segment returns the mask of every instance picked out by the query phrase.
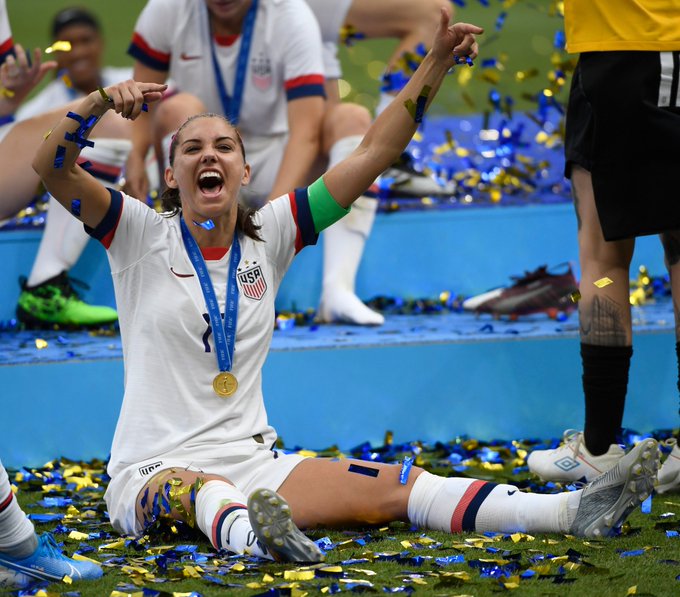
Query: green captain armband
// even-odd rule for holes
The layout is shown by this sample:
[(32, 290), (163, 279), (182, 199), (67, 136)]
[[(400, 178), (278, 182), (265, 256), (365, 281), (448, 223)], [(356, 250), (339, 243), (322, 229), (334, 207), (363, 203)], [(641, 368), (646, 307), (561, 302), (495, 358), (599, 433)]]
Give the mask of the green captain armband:
[(345, 209), (338, 204), (327, 189), (322, 177), (320, 177), (308, 187), (308, 192), (309, 204), (316, 233), (319, 233), (333, 224), (349, 213), (351, 208)]

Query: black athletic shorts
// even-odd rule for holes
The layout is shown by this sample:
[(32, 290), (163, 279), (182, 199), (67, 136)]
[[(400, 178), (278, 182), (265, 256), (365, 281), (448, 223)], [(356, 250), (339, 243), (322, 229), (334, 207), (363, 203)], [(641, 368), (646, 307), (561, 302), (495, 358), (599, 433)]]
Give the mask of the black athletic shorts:
[(680, 52), (617, 51), (582, 53), (573, 76), (566, 119), (565, 158), (565, 175), (569, 177), (574, 163), (591, 172), (596, 204), (605, 239), (610, 241), (680, 229)]

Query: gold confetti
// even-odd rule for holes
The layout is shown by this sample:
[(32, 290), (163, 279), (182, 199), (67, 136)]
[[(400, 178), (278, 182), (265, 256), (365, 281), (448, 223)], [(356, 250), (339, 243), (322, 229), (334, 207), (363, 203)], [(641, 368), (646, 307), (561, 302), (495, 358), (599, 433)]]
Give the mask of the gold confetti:
[(36, 338), (35, 343), (36, 349), (41, 350), (47, 347), (48, 347), (48, 342), (41, 338)]
[(11, 98), (15, 96), (14, 91), (11, 90), (3, 87), (0, 87), (0, 96)]
[(311, 580), (315, 578), (315, 572), (312, 570), (284, 570), (284, 579), (287, 580), (300, 581)]
[(54, 52), (67, 52), (71, 51), (72, 47), (70, 42), (61, 40), (55, 42), (49, 47), (45, 49), (45, 54), (50, 54)]
[(570, 294), (570, 298), (573, 303), (577, 303), (581, 298), (581, 294), (578, 290), (576, 291), (575, 291)]
[(594, 282), (594, 285), (599, 288), (603, 288), (611, 284), (613, 284), (613, 280), (607, 277), (604, 277)]

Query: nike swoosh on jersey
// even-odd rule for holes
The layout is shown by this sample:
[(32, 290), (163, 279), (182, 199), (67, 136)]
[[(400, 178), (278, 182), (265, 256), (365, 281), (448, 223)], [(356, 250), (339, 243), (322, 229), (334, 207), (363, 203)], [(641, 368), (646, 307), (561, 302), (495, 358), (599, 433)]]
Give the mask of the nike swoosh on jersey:
[(194, 55), (189, 55), (183, 52), (182, 52), (180, 56), (181, 60), (188, 61), (200, 59), (203, 56), (199, 55), (193, 56)]
[(194, 277), (195, 274), (192, 273), (188, 274), (183, 274), (175, 272), (172, 266), (171, 265), (170, 270), (175, 276), (176, 276), (180, 278), (185, 278)]

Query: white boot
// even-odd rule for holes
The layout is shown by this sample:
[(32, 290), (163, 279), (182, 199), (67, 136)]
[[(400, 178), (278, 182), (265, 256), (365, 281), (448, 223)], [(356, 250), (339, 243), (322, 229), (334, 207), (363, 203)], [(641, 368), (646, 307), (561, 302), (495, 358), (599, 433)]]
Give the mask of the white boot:
[(361, 196), (354, 204), (349, 214), (324, 231), (323, 281), (319, 315), (320, 320), (326, 322), (348, 323), (359, 325), (383, 325), (384, 317), (366, 306), (355, 294), (355, 279), (366, 241), (372, 227), (377, 207), (377, 200)]
[[(320, 320), (324, 322), (348, 323), (358, 325), (383, 325), (384, 317), (366, 306), (355, 294), (355, 280), (366, 241), (371, 231), (377, 208), (377, 200), (361, 196), (355, 201), (349, 214), (323, 232), (324, 249), (322, 294), (318, 314)], [(362, 135), (354, 135), (339, 139), (333, 145), (329, 153), (329, 169), (350, 155), (362, 140)]]

